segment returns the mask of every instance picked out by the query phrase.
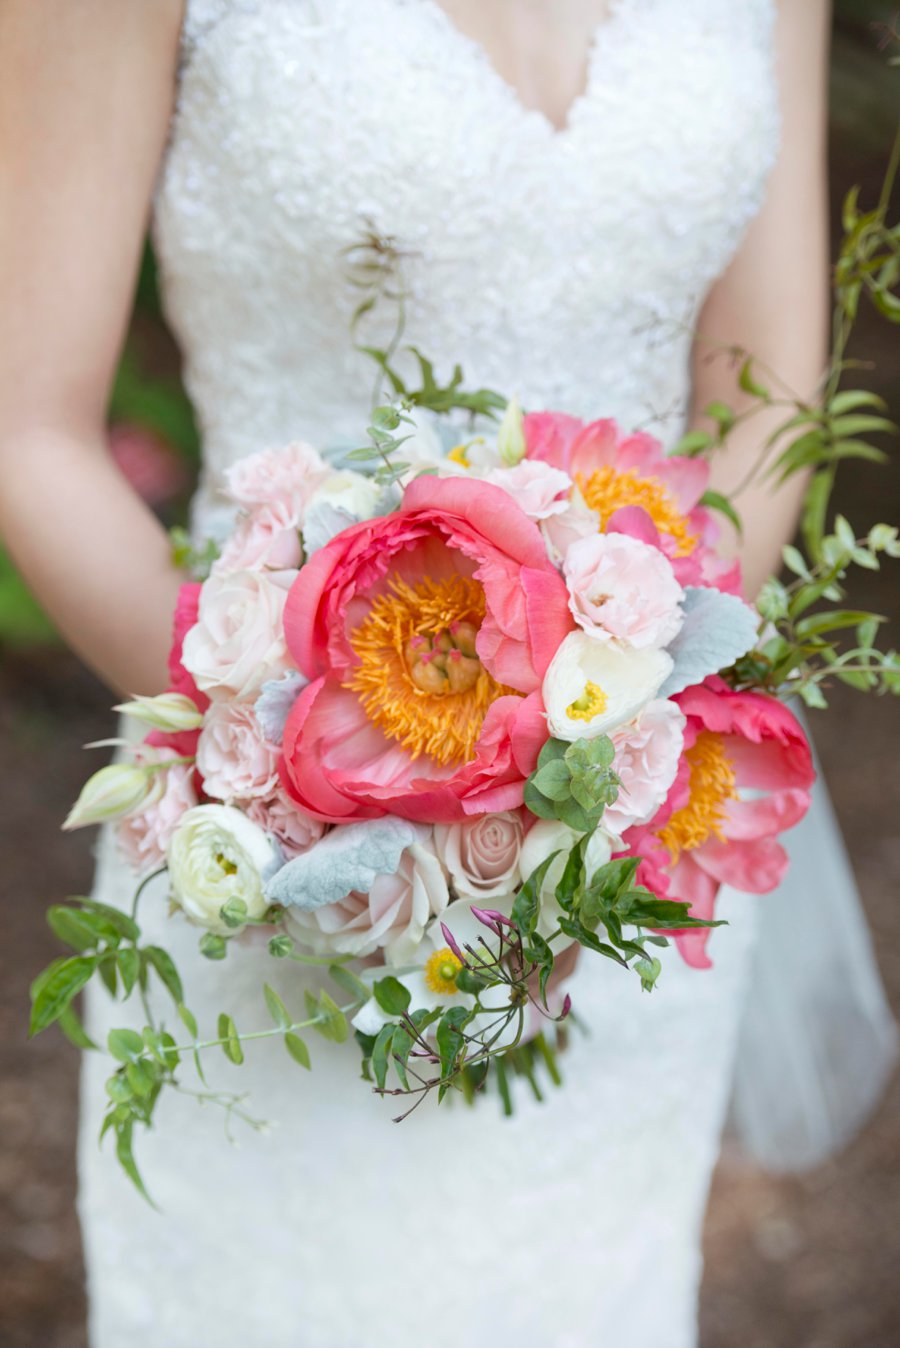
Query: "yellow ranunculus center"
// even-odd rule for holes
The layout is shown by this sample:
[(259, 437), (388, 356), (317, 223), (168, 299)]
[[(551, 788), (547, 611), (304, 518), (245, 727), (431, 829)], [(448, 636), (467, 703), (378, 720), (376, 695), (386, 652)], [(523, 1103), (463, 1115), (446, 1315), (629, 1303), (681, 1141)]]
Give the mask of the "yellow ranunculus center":
[(698, 541), (698, 536), (689, 532), (688, 521), (678, 510), (677, 504), (664, 484), (657, 478), (640, 476), (635, 469), (619, 470), (604, 464), (587, 476), (578, 473), (576, 479), (586, 503), (601, 515), (601, 529), (605, 529), (609, 517), (617, 510), (626, 506), (639, 506), (645, 510), (661, 533), (669, 535), (677, 544), (676, 553), (680, 556), (690, 554)]
[(737, 798), (735, 770), (720, 734), (703, 730), (686, 754), (690, 769), (688, 803), (675, 813), (657, 835), (670, 852), (673, 863), (677, 861), (681, 852), (696, 849), (711, 836), (723, 839), (722, 825), (725, 801)]
[(448, 460), (466, 468), (470, 467), (469, 461), (467, 455), (467, 447), (463, 444), (458, 444), (449, 451), (446, 456)]
[(424, 971), (426, 986), (437, 995), (453, 995), (458, 991), (456, 982), (462, 963), (448, 946), (433, 953), (426, 963)]
[(487, 709), (499, 697), (513, 692), (496, 682), (482, 665), (474, 645), (485, 609), (483, 587), (472, 578), (458, 575), (437, 582), (426, 578), (414, 585), (394, 576), (387, 590), (374, 600), (368, 614), (351, 635), (351, 643), (359, 662), (344, 686), (358, 694), (369, 719), (416, 758), (425, 753), (442, 767), (471, 760)]
[(606, 710), (608, 702), (607, 696), (601, 687), (591, 681), (587, 681), (582, 695), (566, 707), (566, 714), (572, 719), (589, 722)]

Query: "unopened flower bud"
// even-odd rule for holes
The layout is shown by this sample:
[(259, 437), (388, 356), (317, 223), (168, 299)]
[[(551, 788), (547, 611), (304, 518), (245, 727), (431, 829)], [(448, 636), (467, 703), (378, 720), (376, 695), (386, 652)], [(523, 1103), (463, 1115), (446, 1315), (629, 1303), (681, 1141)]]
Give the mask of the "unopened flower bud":
[(155, 790), (156, 784), (150, 774), (137, 765), (116, 763), (105, 766), (89, 778), (62, 826), (65, 831), (124, 817), (137, 810)]
[(522, 409), (517, 397), (513, 396), (507, 404), (497, 435), (497, 449), (503, 463), (510, 468), (522, 460), (526, 452)]
[(170, 691), (155, 697), (138, 696), (131, 701), (116, 706), (115, 710), (163, 732), (176, 733), (197, 729), (202, 725), (203, 716), (192, 699), (181, 693)]

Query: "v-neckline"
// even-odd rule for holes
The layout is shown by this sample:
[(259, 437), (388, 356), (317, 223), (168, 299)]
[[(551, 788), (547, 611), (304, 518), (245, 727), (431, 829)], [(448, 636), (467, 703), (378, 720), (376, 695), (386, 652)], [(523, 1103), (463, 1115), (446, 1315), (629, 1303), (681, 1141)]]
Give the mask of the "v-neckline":
[(478, 38), (461, 28), (439, 0), (418, 0), (427, 8), (461, 48), (467, 50), (472, 58), (485, 72), (487, 77), (518, 111), (522, 117), (535, 119), (553, 141), (562, 142), (571, 135), (581, 111), (590, 100), (595, 86), (598, 53), (607, 34), (620, 20), (627, 0), (611, 0), (607, 12), (591, 29), (586, 49), (585, 77), (583, 87), (569, 103), (562, 124), (556, 123), (543, 108), (531, 106), (524, 101), (518, 88), (501, 73), (488, 50)]

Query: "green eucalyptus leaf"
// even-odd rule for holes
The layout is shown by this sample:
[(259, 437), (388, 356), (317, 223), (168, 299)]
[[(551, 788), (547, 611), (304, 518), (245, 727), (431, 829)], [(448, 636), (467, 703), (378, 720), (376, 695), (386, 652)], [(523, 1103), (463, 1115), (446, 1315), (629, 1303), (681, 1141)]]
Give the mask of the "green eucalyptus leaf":
[(292, 1019), (283, 1001), (279, 995), (268, 983), (264, 983), (263, 988), (264, 996), (268, 1011), (275, 1024), (281, 1028), (288, 1028), (292, 1023)]
[(231, 1016), (220, 1012), (217, 1029), (218, 1036), (223, 1042), (221, 1046), (226, 1057), (236, 1065), (240, 1065), (244, 1060), (244, 1054), (235, 1024)]
[(304, 1040), (294, 1032), (290, 1031), (284, 1035), (284, 1043), (291, 1057), (300, 1065), (309, 1070), (311, 1065), (309, 1050)]

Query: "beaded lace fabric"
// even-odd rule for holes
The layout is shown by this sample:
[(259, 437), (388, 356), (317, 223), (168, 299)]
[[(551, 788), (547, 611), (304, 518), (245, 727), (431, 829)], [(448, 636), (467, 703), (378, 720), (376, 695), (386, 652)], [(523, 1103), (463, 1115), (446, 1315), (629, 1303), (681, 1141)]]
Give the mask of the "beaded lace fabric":
[[(614, 417), (674, 441), (687, 412), (690, 330), (709, 285), (723, 271), (760, 203), (779, 136), (771, 43), (773, 0), (617, 0), (591, 45), (588, 82), (561, 131), (523, 104), (476, 43), (457, 29), (435, 0), (190, 0), (185, 21), (176, 110), (155, 196), (154, 227), (168, 316), (179, 339), (204, 441), (204, 480), (195, 511), (199, 533), (219, 528), (223, 471), (244, 454), (294, 439), (359, 443), (369, 411), (373, 369), (348, 337), (358, 293), (347, 284), (345, 251), (368, 231), (391, 237), (405, 255), (406, 340), (423, 348), (442, 374), (462, 360), (468, 383), (518, 393), (525, 405)], [(378, 1100), (356, 1077), (354, 1051), (313, 1040), (314, 1071), (304, 1074), (278, 1044), (261, 1044), (238, 1073), (223, 1060), (210, 1077), (222, 1089), (251, 1091), (250, 1110), (277, 1123), (266, 1135), (235, 1127), (240, 1149), (228, 1145), (216, 1112), (182, 1096), (169, 1101), (139, 1154), (163, 1218), (142, 1204), (96, 1141), (104, 1095), (99, 1063), (86, 1063), (80, 1199), (91, 1292), (92, 1348), (246, 1348), (407, 1348), (519, 1344), (521, 1348), (688, 1348), (695, 1345), (700, 1226), (728, 1093), (738, 1016), (753, 937), (752, 899), (726, 898), (730, 926), (712, 935), (713, 971), (689, 971), (670, 950), (658, 991), (645, 997), (633, 977), (599, 959), (582, 962), (571, 988), (586, 1034), (575, 1033), (563, 1064), (567, 1084), (540, 1105), (518, 1089), (516, 1117), (503, 1121), (495, 1097), (468, 1108), (425, 1105), (402, 1126), (390, 1122), (398, 1103)], [(143, 899), (146, 924), (188, 975), (188, 1003), (208, 1024), (227, 1009), (243, 1030), (266, 1023), (260, 988), (267, 978), (293, 1007), (303, 1003), (296, 975), (260, 951), (233, 952), (222, 965), (196, 959), (197, 930), (170, 918), (159, 890)], [(105, 838), (96, 891), (106, 902), (127, 903), (134, 885)], [(127, 1018), (102, 995), (88, 1008), (95, 1037)], [(387, 307), (368, 316), (362, 336), (376, 345), (388, 338), (395, 316)]]

